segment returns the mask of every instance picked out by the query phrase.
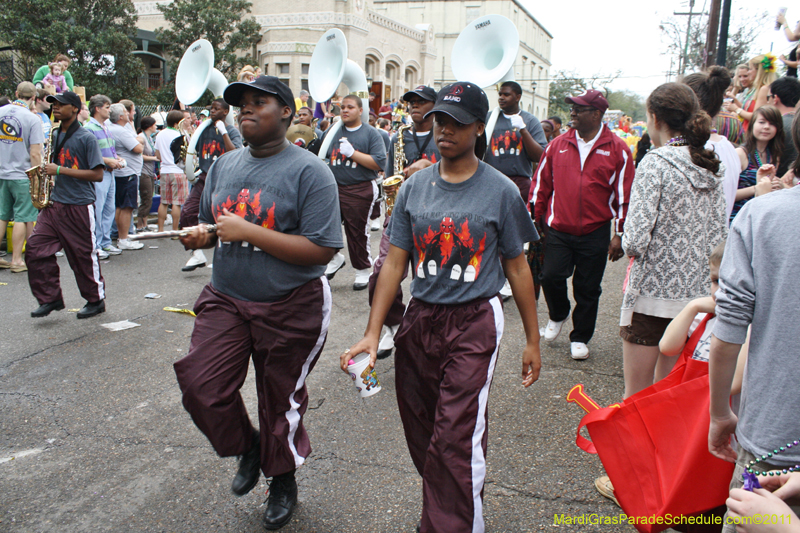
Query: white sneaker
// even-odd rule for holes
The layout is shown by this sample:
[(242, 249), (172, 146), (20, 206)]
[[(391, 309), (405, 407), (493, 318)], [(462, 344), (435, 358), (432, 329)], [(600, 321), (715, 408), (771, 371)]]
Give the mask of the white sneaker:
[(105, 250), (98, 248), (97, 250), (98, 258), (102, 260), (108, 259), (109, 257), (109, 252), (108, 254)]
[(394, 347), (394, 337), (399, 328), (399, 324), (394, 326), (384, 328), (386, 332), (380, 340), (377, 352), (377, 357), (380, 359), (386, 358), (391, 354)]
[(371, 268), (367, 268), (360, 270), (356, 270), (355, 281), (354, 280), (353, 290), (356, 291), (362, 290), (368, 288), (369, 280), (372, 270)]
[(110, 245), (103, 248), (103, 250), (108, 253), (106, 254), (113, 255), (119, 255), (123, 252), (119, 248), (114, 246), (115, 245)]
[(166, 217), (165, 221), (165, 225), (172, 225), (173, 221), (171, 214), (167, 214)]
[(504, 302), (511, 298), (512, 294), (512, 292), (509, 281), (506, 278), (504, 285), (499, 292), (500, 292), (501, 297)]
[(332, 259), (328, 264), (326, 268), (325, 274), (328, 279), (331, 280), (339, 270), (345, 266), (345, 259), (343, 254), (337, 252)]
[(371, 221), (370, 230), (373, 231), (380, 231), (382, 228), (382, 226), (380, 218)]
[(143, 243), (137, 241), (133, 241), (129, 239), (120, 239), (117, 241), (117, 245), (120, 250), (138, 250), (144, 247)]
[(186, 264), (181, 270), (184, 272), (189, 272), (201, 267), (205, 266), (207, 261), (205, 256), (202, 250), (193, 250), (189, 259)]
[(559, 335), (561, 331), (563, 325), (565, 321), (556, 322), (551, 320), (549, 320), (547, 325), (544, 330), (544, 337), (546, 341), (551, 342), (555, 340)]
[(579, 342), (571, 342), (571, 357), (575, 360), (583, 360), (587, 359), (589, 355), (589, 351), (587, 345), (583, 343)]
[(55, 253), (56, 257), (64, 257), (64, 252), (61, 250)]

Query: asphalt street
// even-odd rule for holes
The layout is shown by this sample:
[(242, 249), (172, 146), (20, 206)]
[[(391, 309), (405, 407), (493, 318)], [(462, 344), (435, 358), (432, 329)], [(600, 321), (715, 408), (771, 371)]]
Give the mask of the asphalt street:
[[(29, 317), (37, 305), (29, 290), (27, 276), (0, 270), (0, 340), (0, 532), (58, 532), (132, 531), (151, 532), (260, 531), (267, 484), (263, 477), (255, 490), (240, 499), (229, 493), (237, 459), (218, 457), (183, 408), (172, 364), (187, 352), (194, 318), (162, 309), (167, 306), (190, 308), (213, 271), (206, 267), (187, 274), (179, 271), (189, 256), (177, 241), (157, 240), (101, 263), (107, 286), (107, 312), (89, 320), (77, 320), (75, 313), (83, 304), (65, 258), (59, 258), (66, 309), (39, 320)], [(543, 366), (539, 382), (523, 390), (520, 375), (524, 333), (513, 299), (505, 304), (506, 327), (489, 402), (489, 443), (484, 513), (488, 532), (571, 531), (633, 532), (632, 526), (555, 526), (554, 516), (619, 516), (621, 509), (595, 491), (593, 482), (603, 469), (597, 457), (583, 452), (574, 444), (576, 429), (584, 411), (564, 399), (571, 386), (580, 382), (601, 406), (620, 400), (623, 388), (621, 346), (617, 328), (625, 264), (622, 260), (607, 267), (597, 329), (588, 361), (571, 360), (567, 330), (552, 344), (542, 346)], [(367, 293), (352, 291), (353, 272), (349, 265), (332, 280), (333, 316), (326, 346), (307, 382), (311, 402), (305, 420), (314, 451), (298, 474), (300, 504), (284, 532), (413, 532), (421, 511), (421, 481), (407, 453), (395, 397), (394, 355), (376, 366), (383, 391), (362, 401), (349, 378), (338, 367), (338, 355), (361, 337), (368, 317)], [(256, 419), (256, 395), (252, 369), (242, 392), (252, 417)], [(126, 319), (140, 326), (112, 332), (101, 325)], [(548, 320), (543, 299), (539, 306), (540, 325)], [(373, 250), (377, 250), (379, 232), (372, 233)], [(159, 299), (145, 299), (147, 293), (161, 294)]]

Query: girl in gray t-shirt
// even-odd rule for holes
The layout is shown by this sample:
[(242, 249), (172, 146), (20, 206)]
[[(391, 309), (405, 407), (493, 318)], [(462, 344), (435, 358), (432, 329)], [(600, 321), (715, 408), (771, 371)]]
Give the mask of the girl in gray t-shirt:
[(381, 329), (409, 259), (415, 270), (411, 300), (395, 337), (395, 363), (398, 405), (411, 457), (423, 479), (423, 505), (420, 532), (434, 531), (434, 524), (448, 523), (453, 530), (483, 531), (482, 492), (485, 475), (487, 401), (503, 330), (502, 302), (497, 295), (507, 276), (523, 320), (527, 341), (522, 360), (523, 384), (527, 387), (539, 378), (540, 360), (538, 324), (531, 276), (521, 243), (539, 239), (516, 186), (507, 178), (478, 159), (485, 147), (484, 122), (489, 104), (482, 89), (463, 81), (441, 89), (434, 107), (434, 138), (442, 158), (439, 163), (415, 173), (400, 189), (389, 228), (391, 247), (377, 284), (365, 337), (341, 356), (341, 367), (345, 372), (351, 355), (368, 352), (374, 366)]

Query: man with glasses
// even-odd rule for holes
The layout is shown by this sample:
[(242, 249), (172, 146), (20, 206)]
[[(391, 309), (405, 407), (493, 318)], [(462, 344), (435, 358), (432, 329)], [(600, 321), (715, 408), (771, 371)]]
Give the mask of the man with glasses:
[(792, 138), (792, 125), (795, 115), (795, 108), (800, 98), (800, 82), (797, 78), (787, 77), (781, 77), (776, 80), (770, 85), (769, 92), (767, 99), (768, 103), (776, 107), (781, 112), (785, 139), (783, 152), (777, 172), (777, 176), (781, 177), (786, 173), (797, 157), (797, 155)]
[(557, 338), (571, 311), (566, 279), (573, 276), (573, 291), (576, 303), (573, 315), (573, 330), (570, 335), (572, 359), (587, 359), (589, 353), (587, 345), (594, 332), (606, 260), (617, 261), (624, 255), (621, 240), (634, 172), (632, 156), (625, 142), (603, 125), (602, 120), (609, 103), (598, 90), (589, 90), (580, 96), (566, 98), (566, 102), (572, 104), (570, 130), (549, 143), (535, 174), (534, 192), (531, 199), (533, 216), (546, 234), (541, 284), (549, 310), (549, 321), (544, 332), (545, 339), (550, 342)]

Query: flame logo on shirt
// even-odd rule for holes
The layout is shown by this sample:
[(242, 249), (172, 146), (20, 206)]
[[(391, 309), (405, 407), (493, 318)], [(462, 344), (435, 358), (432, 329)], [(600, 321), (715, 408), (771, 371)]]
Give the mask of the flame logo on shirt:
[(494, 156), (505, 155), (518, 155), (522, 153), (523, 146), (521, 133), (515, 130), (507, 130), (503, 132), (502, 131), (492, 137), (490, 145), (490, 149)]
[(485, 249), (486, 233), (476, 247), (469, 229), (469, 222), (465, 219), (457, 229), (455, 223), (451, 217), (443, 217), (436, 232), (430, 224), (427, 231), (419, 236), (414, 231), (414, 241), (418, 256), (416, 268), (416, 275), (421, 278), (435, 277), (450, 270), (448, 277), (453, 280), (462, 280), (466, 282), (474, 282), (479, 275), (482, 261), (482, 256)]
[(200, 156), (201, 160), (209, 160), (212, 162), (217, 158), (225, 153), (225, 151), (221, 144), (216, 140), (211, 141), (203, 144), (200, 152)]
[(57, 161), (57, 164), (63, 167), (75, 169), (79, 169), (79, 165), (76, 157), (71, 154), (69, 148), (65, 148), (60, 151)]
[(215, 219), (224, 214), (224, 210), (226, 209), (233, 214), (239, 216), (252, 223), (268, 229), (274, 229), (275, 225), (275, 201), (270, 208), (263, 208), (260, 200), (261, 192), (260, 190), (254, 193), (249, 189), (241, 189), (235, 199), (228, 196), (224, 202), (218, 203), (214, 206)]

